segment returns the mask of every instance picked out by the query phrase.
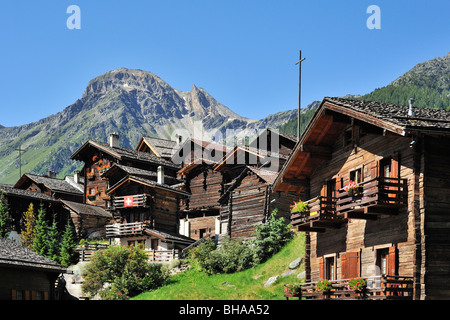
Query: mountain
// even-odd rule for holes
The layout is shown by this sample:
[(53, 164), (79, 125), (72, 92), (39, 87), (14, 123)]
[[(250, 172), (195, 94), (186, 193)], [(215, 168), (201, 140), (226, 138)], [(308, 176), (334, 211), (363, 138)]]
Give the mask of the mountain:
[(89, 139), (106, 142), (109, 134), (113, 132), (119, 133), (122, 147), (135, 148), (141, 136), (151, 136), (175, 140), (176, 134), (186, 137), (193, 133), (197, 138), (199, 133), (203, 139), (221, 141), (227, 130), (239, 130), (236, 134), (238, 138), (247, 135), (254, 135), (256, 131), (268, 127), (276, 128), (297, 115), (295, 110), (280, 112), (259, 120), (252, 120), (239, 115), (217, 101), (203, 89), (195, 86), (187, 93), (175, 89), (151, 72), (123, 68), (108, 72), (91, 80), (80, 98), (62, 111), (33, 123), (14, 127), (0, 127), (0, 183), (15, 183), (19, 177), (19, 148), (24, 150), (21, 154), (22, 172), (45, 173), (49, 170), (58, 172), (60, 177), (79, 169), (81, 164), (72, 161), (70, 157), (76, 149)]
[(415, 105), (419, 107), (426, 107), (440, 109), (450, 109), (450, 52), (446, 56), (437, 58), (418, 64), (409, 71), (402, 75), (385, 87), (379, 88), (368, 94), (361, 97), (364, 100), (376, 101), (404, 105), (408, 105), (408, 100), (411, 98), (415, 99)]

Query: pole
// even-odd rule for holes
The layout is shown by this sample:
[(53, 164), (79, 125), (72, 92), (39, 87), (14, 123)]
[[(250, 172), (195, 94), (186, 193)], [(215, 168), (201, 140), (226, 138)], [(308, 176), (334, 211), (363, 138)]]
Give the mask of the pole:
[(22, 175), (21, 172), (21, 152), (26, 151), (20, 148), (22, 147), (20, 145), (19, 148), (14, 149), (17, 151), (19, 151), (19, 175), (20, 173), (19, 179), (20, 179)]
[(295, 65), (299, 64), (299, 80), (298, 99), (298, 110), (297, 129), (297, 140), (300, 140), (301, 128), (301, 61), (302, 63), (305, 59), (304, 57), (302, 60), (302, 53), (300, 49), (299, 54), (299, 61), (296, 62)]

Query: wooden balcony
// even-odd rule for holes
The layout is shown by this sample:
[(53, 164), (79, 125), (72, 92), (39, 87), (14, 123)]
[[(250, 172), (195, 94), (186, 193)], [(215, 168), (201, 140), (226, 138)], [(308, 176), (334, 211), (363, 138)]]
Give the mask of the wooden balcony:
[(147, 205), (147, 195), (145, 194), (138, 194), (134, 195), (128, 196), (123, 196), (113, 197), (113, 199), (112, 203), (114, 207), (114, 209), (133, 208), (138, 207), (146, 207)]
[(336, 198), (330, 197), (319, 196), (310, 200), (306, 201), (308, 208), (305, 212), (291, 214), (290, 218), (292, 226), (297, 227), (297, 231), (324, 232), (328, 228), (339, 228), (341, 224), (346, 220), (336, 214)]
[(343, 189), (339, 189), (337, 198), (336, 207), (337, 214), (345, 219), (376, 219), (376, 214), (397, 214), (399, 208), (407, 204), (407, 179), (377, 177), (358, 184), (358, 190), (352, 194)]
[(106, 237), (109, 238), (122, 237), (135, 236), (139, 236), (143, 234), (145, 228), (149, 227), (147, 223), (143, 222), (137, 222), (135, 223), (131, 223), (117, 224), (107, 225), (106, 228)]
[[(367, 286), (360, 292), (355, 292), (348, 287), (348, 283), (349, 279), (330, 281), (332, 285), (332, 289), (326, 292), (318, 292), (316, 289), (317, 282), (312, 282), (300, 284), (300, 295), (295, 297), (301, 300), (413, 300), (413, 278), (411, 277), (384, 275), (386, 276), (376, 276), (364, 278), (367, 282)], [(286, 299), (290, 298), (289, 296), (285, 295)]]

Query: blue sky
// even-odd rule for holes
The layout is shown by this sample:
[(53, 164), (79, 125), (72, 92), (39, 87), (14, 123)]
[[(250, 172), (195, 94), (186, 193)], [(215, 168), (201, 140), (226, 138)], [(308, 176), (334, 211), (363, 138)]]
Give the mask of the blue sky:
[[(417, 1), (389, 0), (348, 0), (344, 1), (266, 0), (192, 0), (136, 1), (71, 0), (17, 1), (2, 3), (0, 14), (0, 65), (2, 73), (0, 80), (0, 125), (13, 126), (29, 123), (59, 112), (80, 98), (89, 80), (108, 71), (123, 67), (140, 69), (153, 72), (179, 91), (190, 91), (193, 84), (206, 90), (220, 102), (241, 115), (255, 120), (276, 112), (298, 108), (298, 68), (295, 64), (300, 49), (306, 58), (302, 66), (302, 107), (326, 96), (341, 96), (347, 94), (365, 94), (376, 88), (385, 86), (418, 63), (450, 53), (450, 0)], [(69, 30), (65, 21), (71, 16), (65, 12), (70, 5), (78, 5), (81, 11), (81, 30)], [(366, 22), (370, 15), (366, 11), (370, 5), (377, 5), (381, 10), (381, 29), (368, 30)]]

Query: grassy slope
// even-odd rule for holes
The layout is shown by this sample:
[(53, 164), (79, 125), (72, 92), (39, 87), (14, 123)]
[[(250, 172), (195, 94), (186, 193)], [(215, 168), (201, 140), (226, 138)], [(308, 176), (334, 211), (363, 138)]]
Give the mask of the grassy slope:
[[(266, 262), (254, 268), (231, 274), (218, 274), (209, 276), (204, 273), (192, 268), (171, 278), (169, 284), (156, 290), (143, 293), (133, 298), (133, 300), (275, 300), (284, 299), (284, 294), (283, 285), (287, 283), (300, 282), (297, 278), (297, 274), (285, 277), (281, 277), (282, 273), (289, 270), (288, 266), (293, 260), (304, 256), (304, 233), (298, 233), (283, 249)], [(265, 289), (264, 284), (271, 276), (280, 275), (280, 277), (275, 284)], [(298, 273), (304, 270), (303, 263), (297, 271)]]

